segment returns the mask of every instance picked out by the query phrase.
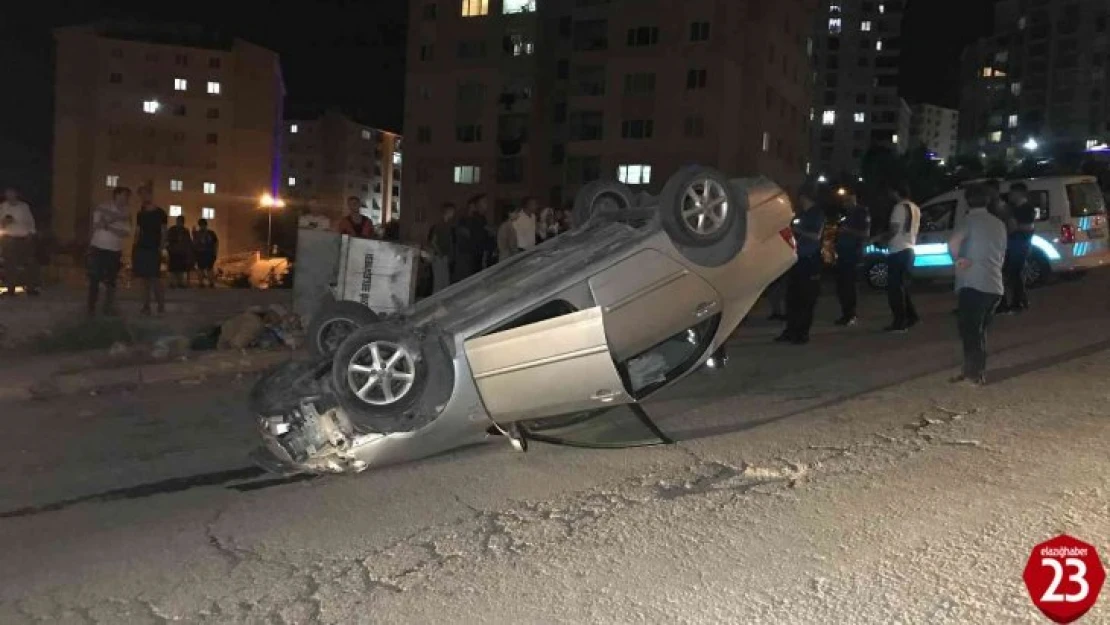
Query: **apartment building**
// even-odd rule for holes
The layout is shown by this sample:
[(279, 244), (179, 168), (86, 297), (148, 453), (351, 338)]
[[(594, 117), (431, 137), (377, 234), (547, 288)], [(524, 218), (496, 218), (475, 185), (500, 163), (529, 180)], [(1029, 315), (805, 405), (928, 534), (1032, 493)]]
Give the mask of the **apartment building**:
[(109, 198), (113, 187), (152, 184), (156, 202), (173, 217), (184, 216), (190, 226), (205, 217), (221, 239), (221, 253), (233, 253), (260, 248), (253, 226), (261, 194), (278, 192), (282, 108), (285, 92), (278, 54), (239, 39), (216, 36), (196, 26), (107, 23), (56, 29), (55, 120), (53, 166), (53, 229), (60, 242), (82, 245), (88, 241), (91, 208)]
[(904, 8), (903, 0), (822, 0), (814, 24), (813, 48), (815, 80), (811, 113), (814, 123), (811, 148), (813, 175), (858, 175), (862, 156), (873, 146), (887, 146), (902, 151), (899, 125), (903, 105), (897, 93), (900, 59), (899, 41)]
[(923, 147), (935, 161), (949, 162), (957, 154), (957, 146), (959, 111), (930, 104), (919, 104), (912, 107), (909, 141), (910, 147)]
[(1107, 90), (1110, 43), (1110, 0), (1003, 0), (996, 3), (994, 33), (966, 48), (963, 55), (959, 137), (962, 151), (990, 158), (1018, 159), (1056, 151), (1079, 151), (1110, 139), (1110, 95)]
[(601, 178), (619, 179), (639, 190), (658, 192), (675, 169), (690, 163), (712, 164), (733, 175), (764, 174), (791, 188), (802, 182), (807, 158), (811, 70), (806, 45), (815, 4), (809, 0), (772, 3), (756, 0), (418, 0), (411, 3), (406, 90), (406, 147), (404, 232), (415, 237), (438, 217), (441, 202), (461, 203), (474, 194), (486, 192), (501, 211), (530, 194), (553, 206), (569, 201), (583, 184)]
[(358, 197), (365, 208), (364, 213), (378, 225), (400, 217), (401, 185), (401, 137), (396, 133), (366, 126), (335, 110), (329, 110), (320, 115), (285, 120), (282, 196), (293, 210), (303, 207), (336, 220), (346, 214), (346, 199), (352, 196)]

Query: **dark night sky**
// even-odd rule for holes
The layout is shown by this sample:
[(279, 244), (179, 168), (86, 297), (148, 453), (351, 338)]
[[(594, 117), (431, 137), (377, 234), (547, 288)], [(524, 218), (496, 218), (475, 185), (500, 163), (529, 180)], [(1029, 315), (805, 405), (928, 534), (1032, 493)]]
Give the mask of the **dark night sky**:
[[(336, 104), (366, 124), (400, 130), (402, 123), (404, 42), (407, 1), (401, 0), (190, 0), (181, 3), (150, 0), (34, 0), (5, 7), (0, 29), (0, 182), (22, 187), (35, 205), (43, 206), (49, 195), (52, 69), (50, 28), (83, 23), (107, 16), (190, 22), (213, 27), (280, 52), (289, 94), (287, 111)], [(902, 95), (911, 102), (928, 102), (955, 107), (958, 102), (958, 58), (963, 45), (990, 31), (991, 0), (909, 0), (903, 30)]]

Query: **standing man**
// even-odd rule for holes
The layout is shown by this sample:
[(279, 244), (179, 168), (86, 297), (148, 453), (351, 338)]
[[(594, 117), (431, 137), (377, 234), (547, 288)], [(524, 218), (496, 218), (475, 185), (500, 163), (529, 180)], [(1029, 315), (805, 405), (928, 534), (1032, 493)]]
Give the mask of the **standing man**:
[(955, 263), (958, 301), (958, 326), (963, 345), (964, 363), (962, 373), (950, 380), (955, 383), (962, 383), (978, 387), (986, 384), (985, 373), (987, 356), (985, 334), (1003, 292), (1002, 268), (1007, 247), (1007, 231), (1003, 222), (988, 210), (990, 191), (983, 185), (974, 185), (964, 192), (970, 208), (964, 224), (949, 241), (949, 251)]
[(858, 202), (856, 191), (849, 189), (844, 197), (846, 213), (840, 222), (836, 240), (837, 261), (836, 266), (838, 299), (841, 307), (842, 314), (835, 324), (839, 326), (854, 326), (857, 322), (857, 304), (858, 300), (857, 279), (858, 268), (865, 244), (870, 237), (871, 219), (869, 210)]
[(914, 248), (920, 228), (920, 208), (909, 199), (909, 192), (904, 183), (890, 188), (889, 197), (895, 204), (891, 213), (889, 230), (884, 237), (887, 241), (888, 251), (887, 261), (889, 270), (888, 285), (887, 291), (889, 304), (893, 317), (893, 323), (883, 330), (895, 333), (905, 333), (920, 320), (910, 294), (910, 282), (915, 259)]
[(92, 232), (86, 266), (89, 283), (87, 302), (87, 313), (91, 316), (95, 315), (99, 285), (105, 285), (105, 293), (103, 314), (113, 316), (117, 314), (115, 303), (116, 283), (121, 264), (123, 242), (131, 233), (129, 208), (132, 192), (126, 187), (116, 187), (113, 191), (112, 200), (95, 208), (92, 217)]
[(537, 223), (536, 218), (538, 207), (538, 201), (533, 197), (524, 198), (522, 210), (516, 213), (513, 222), (513, 226), (517, 234), (517, 245), (518, 251), (524, 251), (529, 250), (536, 246), (537, 242)]
[(451, 269), (451, 260), (454, 255), (454, 221), (456, 208), (454, 204), (448, 202), (442, 205), (442, 219), (441, 223), (434, 225), (429, 232), (428, 240), (433, 256), (432, 264), (433, 274), (433, 293), (441, 291), (450, 285)]
[(468, 221), (467, 225), (470, 235), (471, 242), (474, 246), (472, 264), (474, 271), (479, 272), (487, 266), (487, 257), (491, 255), (491, 243), (488, 229), (489, 225), (487, 216), (488, 206), (487, 195), (479, 194), (468, 200)]
[(132, 267), (134, 276), (140, 279), (142, 291), (142, 306), (140, 314), (151, 315), (151, 294), (157, 303), (157, 311), (160, 315), (165, 312), (164, 288), (161, 278), (162, 253), (165, 245), (168, 220), (166, 212), (154, 204), (152, 194), (152, 185), (147, 183), (139, 188), (138, 193), (141, 203), (136, 222), (137, 228), (133, 243), (132, 258)]
[(215, 232), (209, 229), (207, 219), (202, 218), (198, 222), (198, 226), (193, 235), (194, 255), (198, 272), (199, 287), (204, 288), (206, 284), (210, 288), (215, 288), (214, 275), (214, 265), (218, 256), (219, 241)]
[(479, 243), (473, 235), (471, 227), (471, 221), (474, 216), (474, 204), (473, 200), (468, 200), (461, 214), (456, 220), (453, 226), (454, 246), (452, 257), (452, 269), (451, 282), (456, 283), (470, 277), (477, 270), (474, 263)]
[(800, 197), (797, 216), (793, 223), (794, 236), (797, 242), (797, 262), (788, 273), (787, 292), (787, 322), (785, 330), (774, 340), (799, 345), (808, 343), (816, 305), (820, 292), (821, 271), (823, 262), (821, 255), (822, 238), (825, 222), (825, 214), (817, 204), (810, 190), (803, 190)]
[(1023, 312), (1029, 308), (1024, 279), (1024, 269), (1031, 252), (1031, 243), (1035, 228), (1037, 209), (1029, 200), (1028, 188), (1025, 183), (1015, 182), (1009, 186), (1008, 200), (1010, 209), (1007, 224), (1009, 232), (1003, 269), (1005, 292), (998, 310), (999, 315)]
[(188, 288), (189, 276), (193, 263), (193, 245), (192, 238), (185, 224), (185, 216), (176, 216), (175, 225), (169, 228), (166, 235), (167, 241), (166, 245), (168, 256), (168, 268), (170, 275), (169, 288)]
[(496, 239), (497, 249), (498, 263), (504, 262), (517, 253), (518, 249), (517, 233), (514, 224), (517, 217), (517, 210), (510, 209), (505, 215), (497, 231)]
[(33, 215), (27, 203), (21, 200), (16, 189), (8, 187), (4, 192), (4, 201), (0, 203), (0, 256), (4, 257), (5, 267), (4, 285), (8, 294), (13, 294), (16, 287), (23, 287), (27, 295), (39, 295), (39, 267), (35, 243), (36, 225)]
[(361, 199), (356, 196), (350, 196), (347, 200), (347, 204), (348, 214), (339, 222), (338, 229), (339, 233), (356, 238), (369, 239), (374, 238), (375, 232), (372, 220), (361, 213), (362, 205)]

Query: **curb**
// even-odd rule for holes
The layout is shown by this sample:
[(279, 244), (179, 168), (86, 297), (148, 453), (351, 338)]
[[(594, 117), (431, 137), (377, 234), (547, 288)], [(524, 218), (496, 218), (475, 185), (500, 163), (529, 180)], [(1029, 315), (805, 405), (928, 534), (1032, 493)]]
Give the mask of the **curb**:
[(251, 352), (213, 352), (190, 360), (147, 364), (117, 368), (95, 369), (74, 373), (55, 374), (36, 379), (26, 379), (7, 386), (0, 386), (0, 402), (22, 401), (47, 398), (121, 388), (132, 388), (148, 384), (174, 382), (199, 384), (204, 378), (217, 375), (221, 376), (260, 372), (292, 359), (296, 353), (290, 350)]

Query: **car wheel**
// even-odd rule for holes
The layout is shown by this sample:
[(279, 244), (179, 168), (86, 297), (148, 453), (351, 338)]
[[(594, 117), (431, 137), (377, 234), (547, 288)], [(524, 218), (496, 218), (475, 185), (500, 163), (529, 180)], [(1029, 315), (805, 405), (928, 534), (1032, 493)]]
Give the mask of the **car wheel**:
[(357, 329), (378, 321), (379, 317), (374, 311), (356, 302), (346, 301), (335, 301), (330, 299), (320, 307), (310, 322), (306, 332), (310, 349), (313, 355), (323, 355), (335, 353), (341, 343)]
[(868, 266), (865, 276), (867, 284), (872, 288), (878, 290), (886, 290), (889, 280), (889, 267), (886, 261), (882, 259), (877, 259)]
[(1050, 265), (1041, 253), (1032, 253), (1027, 259), (1022, 272), (1023, 281), (1027, 287), (1036, 287), (1045, 285), (1050, 279), (1052, 275), (1052, 270)]
[(691, 260), (704, 266), (717, 266), (731, 261), (743, 248), (746, 228), (747, 195), (737, 191), (729, 180), (719, 171), (710, 167), (692, 166), (681, 169), (669, 179), (659, 197), (659, 208), (662, 224), (673, 242)]
[(415, 430), (412, 409), (421, 398), (428, 381), (428, 370), (421, 341), (403, 328), (387, 324), (375, 324), (357, 330), (340, 345), (332, 360), (332, 380), (337, 399), (354, 426), (360, 431), (385, 433)]
[(635, 204), (635, 199), (630, 189), (625, 185), (615, 181), (607, 181), (599, 180), (587, 184), (576, 194), (573, 210), (573, 219), (576, 227), (586, 223), (597, 214), (615, 214), (631, 209)]

